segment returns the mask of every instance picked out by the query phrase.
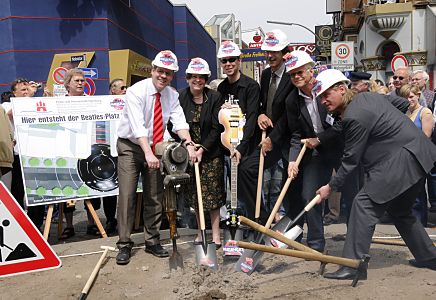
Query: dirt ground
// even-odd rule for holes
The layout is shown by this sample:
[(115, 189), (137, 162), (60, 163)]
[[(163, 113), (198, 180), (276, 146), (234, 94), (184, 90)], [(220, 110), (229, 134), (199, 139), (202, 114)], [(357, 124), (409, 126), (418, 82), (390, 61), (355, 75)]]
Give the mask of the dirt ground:
[[(167, 259), (156, 258), (143, 251), (143, 237), (140, 233), (133, 235), (136, 246), (131, 262), (125, 266), (118, 266), (115, 262), (116, 252), (111, 252), (104, 264), (89, 294), (89, 299), (413, 299), (436, 299), (436, 272), (425, 269), (417, 269), (407, 264), (412, 254), (404, 247), (373, 244), (371, 248), (371, 258), (368, 273), (368, 280), (359, 282), (356, 288), (351, 287), (351, 281), (342, 281), (328, 280), (318, 275), (319, 262), (302, 260), (297, 258), (266, 254), (254, 273), (250, 276), (234, 271), (234, 263), (223, 262), (222, 249), (218, 250), (219, 269), (216, 271), (196, 265), (192, 241), (195, 232), (191, 230), (181, 230), (182, 237), (178, 240), (180, 252), (184, 262), (184, 269), (170, 272)], [(15, 276), (0, 279), (0, 299), (77, 299), (101, 253), (87, 255), (73, 256), (67, 255), (99, 251), (101, 245), (115, 246), (116, 237), (111, 237), (105, 240), (97, 239), (53, 245), (53, 248), (62, 260), (62, 267), (58, 269)], [(336, 224), (326, 227), (327, 247), (330, 255), (340, 255), (343, 242), (332, 241), (331, 237), (345, 231), (345, 224)], [(398, 234), (392, 225), (377, 225), (375, 236), (390, 236)], [(335, 271), (337, 266), (327, 265), (326, 271)], [(162, 241), (171, 252), (172, 248), (167, 240)], [(431, 236), (436, 235), (436, 229), (427, 230)], [(163, 231), (162, 238), (168, 237), (168, 233)]]

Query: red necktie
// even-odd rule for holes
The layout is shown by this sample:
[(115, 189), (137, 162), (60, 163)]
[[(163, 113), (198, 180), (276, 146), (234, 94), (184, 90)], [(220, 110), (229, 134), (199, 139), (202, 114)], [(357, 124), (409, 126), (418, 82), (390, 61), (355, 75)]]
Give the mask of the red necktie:
[(153, 152), (155, 151), (155, 147), (157, 143), (163, 141), (163, 126), (162, 111), (160, 99), (161, 95), (159, 92), (154, 95), (156, 95), (154, 109), (154, 113), (153, 134), (153, 144), (152, 148)]

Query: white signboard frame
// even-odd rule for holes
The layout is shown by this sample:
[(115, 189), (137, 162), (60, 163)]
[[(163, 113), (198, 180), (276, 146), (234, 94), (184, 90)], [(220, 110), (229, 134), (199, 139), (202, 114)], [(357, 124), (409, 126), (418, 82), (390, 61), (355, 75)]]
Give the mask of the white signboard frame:
[(17, 140), (23, 174), (27, 205), (31, 206), (63, 202), (70, 199), (79, 200), (109, 196), (118, 194), (118, 180), (116, 166), (116, 145), (118, 124), (125, 104), (125, 96), (113, 95), (106, 96), (48, 97), (17, 99), (12, 100)]
[(332, 64), (332, 68), (337, 69), (343, 71), (354, 71), (354, 42), (350, 41), (341, 41), (339, 42), (332, 42), (331, 52)]

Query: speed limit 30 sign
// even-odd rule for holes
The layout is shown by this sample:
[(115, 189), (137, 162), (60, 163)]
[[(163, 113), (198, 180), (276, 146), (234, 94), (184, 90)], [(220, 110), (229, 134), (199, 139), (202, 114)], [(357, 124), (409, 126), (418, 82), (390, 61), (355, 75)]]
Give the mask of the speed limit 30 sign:
[(331, 53), (332, 61), (332, 67), (339, 70), (344, 71), (354, 71), (354, 53), (353, 42), (348, 42), (342, 41), (344, 42), (332, 42), (332, 55)]

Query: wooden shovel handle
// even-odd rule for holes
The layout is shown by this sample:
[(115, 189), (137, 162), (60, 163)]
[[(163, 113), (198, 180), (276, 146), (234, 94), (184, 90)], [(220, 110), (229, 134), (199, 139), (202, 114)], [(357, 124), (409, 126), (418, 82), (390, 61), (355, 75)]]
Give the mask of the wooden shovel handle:
[(320, 195), (316, 195), (305, 207), (304, 210), (307, 212), (313, 208), (318, 202), (320, 199)]
[(252, 243), (238, 241), (237, 245), (242, 248), (271, 253), (301, 258), (304, 259), (318, 261), (326, 263), (332, 263), (353, 268), (357, 269), (360, 265), (360, 261), (347, 258), (326, 255), (295, 250), (279, 248)]
[[(256, 198), (255, 215), (255, 219), (258, 220), (260, 216), (261, 199), (263, 182), (264, 164), (264, 156), (261, 150), (260, 153), (259, 163), (258, 176), (257, 189)], [(264, 129), (262, 132), (262, 142), (266, 137), (266, 132)]]
[(321, 253), (306, 246), (302, 244), (290, 239), (279, 233), (273, 230), (267, 228), (243, 216), (240, 216), (240, 222), (245, 224), (249, 226), (255, 230), (271, 237), (282, 242), (291, 247), (298, 250), (306, 252), (321, 254)]
[(205, 224), (203, 206), (202, 195), (200, 179), (199, 164), (198, 162), (195, 162), (194, 165), (196, 181), (196, 185), (198, 202), (198, 207), (199, 213), (198, 211), (200, 223), (200, 230), (205, 230)]
[[(266, 228), (270, 228), (276, 214), (279, 209), (282, 202), (285, 196), (290, 184), (294, 178), (295, 177), (288, 177), (286, 181), (274, 206), (265, 226)], [(302, 149), (301, 149), (296, 161), (298, 167), (305, 153), (306, 149), (306, 144), (303, 144), (303, 145)]]

